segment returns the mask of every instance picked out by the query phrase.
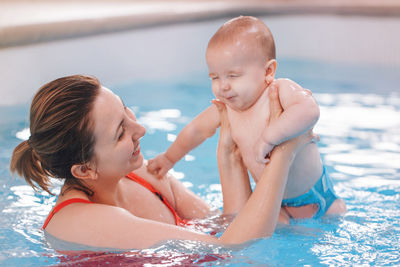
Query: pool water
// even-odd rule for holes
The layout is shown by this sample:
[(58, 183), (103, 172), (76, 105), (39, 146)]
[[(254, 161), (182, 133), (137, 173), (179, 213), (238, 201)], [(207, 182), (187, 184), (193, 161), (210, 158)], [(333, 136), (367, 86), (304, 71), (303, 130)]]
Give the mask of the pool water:
[[(28, 127), (28, 105), (0, 107), (0, 266), (13, 266), (80, 265), (85, 266), (148, 264), (167, 266), (178, 265), (221, 265), (232, 266), (261, 265), (276, 266), (309, 265), (314, 266), (367, 265), (390, 266), (400, 264), (400, 85), (399, 67), (341, 65), (295, 59), (284, 59), (279, 62), (277, 77), (287, 77), (312, 90), (321, 107), (321, 116), (315, 131), (320, 134), (320, 151), (338, 194), (347, 202), (348, 212), (342, 216), (328, 216), (317, 220), (311, 219), (294, 221), (288, 226), (279, 226), (272, 238), (258, 240), (239, 247), (224, 248), (187, 242), (170, 241), (147, 250), (109, 253), (102, 252), (61, 255), (47, 245), (40, 228), (45, 218), (55, 201), (55, 197), (43, 192), (35, 192), (20, 178), (12, 178), (8, 170), (9, 160), (13, 149), (24, 136), (23, 130)], [(115, 84), (107, 85), (123, 98), (125, 103), (134, 109), (140, 122), (147, 127), (147, 134), (142, 140), (142, 151), (147, 159), (165, 150), (185, 124), (211, 103), (212, 96), (206, 71), (160, 81), (133, 81), (128, 84)], [(216, 208), (223, 207), (215, 155), (218, 136), (214, 136), (192, 152), (174, 167), (174, 173), (186, 185)], [(222, 230), (215, 226), (221, 220), (227, 222), (230, 218), (212, 218), (202, 222), (204, 231)], [(54, 193), (58, 190), (60, 183), (56, 183)]]

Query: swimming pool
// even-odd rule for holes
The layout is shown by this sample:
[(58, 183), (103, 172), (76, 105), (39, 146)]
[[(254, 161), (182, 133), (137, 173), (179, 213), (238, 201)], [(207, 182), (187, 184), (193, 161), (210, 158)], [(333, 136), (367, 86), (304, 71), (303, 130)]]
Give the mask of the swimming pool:
[[(347, 203), (349, 210), (345, 216), (293, 222), (290, 226), (280, 227), (272, 238), (260, 240), (236, 250), (193, 246), (186, 244), (167, 244), (139, 253), (130, 253), (85, 255), (67, 260), (78, 263), (88, 261), (92, 263), (119, 261), (123, 263), (144, 262), (149, 259), (154, 263), (163, 261), (175, 263), (186, 262), (235, 265), (239, 266), (266, 263), (270, 265), (339, 265), (354, 264), (391, 265), (400, 262), (400, 167), (400, 97), (397, 70), (389, 68), (381, 71), (385, 81), (367, 82), (363, 79), (372, 69), (355, 66), (347, 67), (344, 71), (340, 65), (288, 59), (281, 61), (279, 76), (290, 77), (312, 90), (321, 106), (321, 117), (316, 130), (321, 136), (320, 150), (339, 194)], [(20, 141), (15, 135), (26, 127), (27, 105), (8, 107), (1, 107), (0, 132), (1, 157), (0, 161), (1, 189), (1, 245), (0, 260), (3, 265), (50, 265), (62, 262), (57, 253), (43, 243), (43, 238), (39, 229), (48, 211), (55, 201), (54, 197), (43, 193), (35, 193), (20, 179), (12, 180), (8, 171), (8, 163), (12, 149)], [(137, 82), (115, 85), (114, 90), (136, 111), (138, 118), (148, 129), (148, 133), (142, 140), (143, 154), (149, 158), (163, 150), (184, 125), (207, 105), (211, 97), (206, 72), (199, 72), (188, 80), (156, 82)], [(213, 137), (194, 151), (173, 169), (187, 186), (218, 208), (222, 206), (215, 155), (217, 138)], [(138, 106), (136, 99), (142, 100)]]
[[(284, 266), (303, 265), (370, 265), (387, 266), (400, 264), (400, 162), (400, 67), (394, 66), (332, 63), (289, 56), (279, 60), (278, 77), (289, 77), (304, 86), (312, 90), (321, 107), (321, 118), (315, 130), (322, 137), (319, 145), (322, 156), (339, 195), (345, 199), (349, 210), (344, 216), (295, 221), (289, 226), (280, 226), (272, 238), (260, 240), (239, 248), (224, 248), (200, 245), (190, 242), (169, 242), (148, 250), (119, 253), (99, 253), (65, 257), (59, 254), (45, 244), (40, 228), (45, 217), (55, 201), (54, 197), (44, 193), (34, 193), (20, 178), (12, 179), (8, 171), (9, 160), (12, 150), (24, 134), (23, 130), (27, 127), (27, 113), (29, 108), (27, 104), (0, 105), (0, 246), (0, 264), (6, 266), (33, 266), (73, 264), (90, 265), (149, 263), (163, 265), (226, 265), (233, 266), (260, 265)], [(165, 150), (169, 143), (184, 125), (206, 106), (212, 97), (206, 71), (200, 68), (180, 77), (159, 79), (135, 78), (128, 82), (113, 82), (108, 85), (124, 99), (125, 103), (133, 108), (139, 119), (147, 128), (147, 134), (142, 141), (142, 151), (147, 158)], [(174, 168), (177, 176), (189, 187), (217, 208), (222, 206), (215, 154), (217, 138), (213, 137), (194, 151)]]

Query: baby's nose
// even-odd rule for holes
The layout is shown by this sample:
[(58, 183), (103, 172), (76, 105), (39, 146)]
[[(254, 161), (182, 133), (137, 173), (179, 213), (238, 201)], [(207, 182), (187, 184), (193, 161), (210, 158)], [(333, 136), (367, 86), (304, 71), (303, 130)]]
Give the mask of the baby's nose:
[(230, 89), (230, 85), (228, 80), (226, 79), (225, 79), (221, 81), (221, 89), (225, 91), (225, 90), (229, 90)]

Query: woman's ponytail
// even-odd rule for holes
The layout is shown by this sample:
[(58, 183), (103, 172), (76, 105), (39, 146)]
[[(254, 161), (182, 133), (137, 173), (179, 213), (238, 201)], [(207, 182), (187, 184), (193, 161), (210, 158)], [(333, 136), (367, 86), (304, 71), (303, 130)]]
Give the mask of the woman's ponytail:
[(17, 172), (19, 176), (24, 177), (28, 184), (30, 184), (36, 191), (38, 188), (38, 186), (49, 193), (52, 194), (49, 189), (50, 184), (49, 175), (42, 167), (40, 160), (37, 154), (34, 150), (30, 145), (28, 140), (22, 142), (14, 149), (11, 160), (10, 167), (11, 173)]

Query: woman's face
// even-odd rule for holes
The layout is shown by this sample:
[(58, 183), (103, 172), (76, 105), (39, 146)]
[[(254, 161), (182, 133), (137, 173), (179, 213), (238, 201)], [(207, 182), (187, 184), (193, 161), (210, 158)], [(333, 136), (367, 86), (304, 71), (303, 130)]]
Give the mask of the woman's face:
[(99, 94), (95, 100), (93, 109), (91, 113), (91, 117), (94, 124), (95, 147), (94, 149), (96, 170), (98, 175), (107, 177), (114, 176), (122, 177), (143, 165), (143, 157), (140, 150), (140, 139), (145, 133), (145, 128), (136, 122), (136, 118), (132, 111), (124, 105), (120, 98), (107, 88), (102, 87)]

